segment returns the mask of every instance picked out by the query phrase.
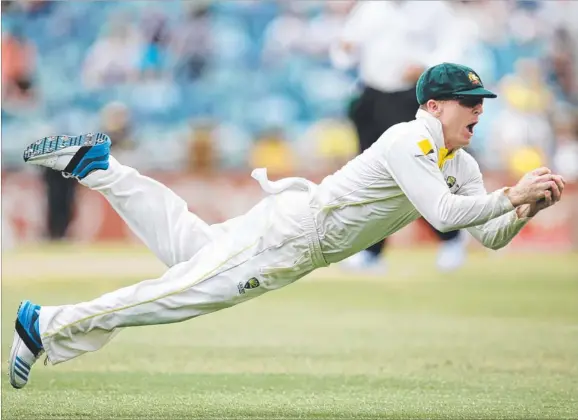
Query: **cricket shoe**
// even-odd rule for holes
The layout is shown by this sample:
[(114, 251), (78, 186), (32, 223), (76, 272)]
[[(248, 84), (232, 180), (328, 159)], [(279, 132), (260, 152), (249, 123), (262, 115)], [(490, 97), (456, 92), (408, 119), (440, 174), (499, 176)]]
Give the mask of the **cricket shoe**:
[(82, 179), (95, 170), (104, 170), (108, 169), (111, 140), (105, 133), (89, 133), (78, 136), (53, 136), (43, 138), (28, 146), (23, 155), (24, 161), (28, 163), (47, 167), (54, 170), (62, 172), (64, 178), (74, 178), (78, 180)]
[(40, 306), (33, 304), (28, 300), (22, 302), (18, 310), (15, 325), (15, 332), (10, 354), (9, 365), (9, 372), (10, 382), (13, 387), (18, 389), (22, 388), (27, 384), (32, 366), (44, 352), (39, 332), (39, 318)]

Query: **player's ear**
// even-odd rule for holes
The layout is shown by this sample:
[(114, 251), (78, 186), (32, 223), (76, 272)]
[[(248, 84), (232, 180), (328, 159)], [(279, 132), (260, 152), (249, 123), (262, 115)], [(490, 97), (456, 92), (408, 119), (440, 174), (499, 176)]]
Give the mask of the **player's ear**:
[(428, 112), (436, 117), (440, 116), (442, 112), (442, 108), (441, 103), (442, 102), (431, 99), (427, 101), (426, 105), (426, 109)]

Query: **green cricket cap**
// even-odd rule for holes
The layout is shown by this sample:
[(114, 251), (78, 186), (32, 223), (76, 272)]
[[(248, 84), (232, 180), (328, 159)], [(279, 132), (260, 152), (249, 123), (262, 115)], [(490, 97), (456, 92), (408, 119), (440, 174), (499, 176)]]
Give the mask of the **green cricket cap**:
[(472, 69), (466, 66), (450, 63), (443, 63), (438, 65), (428, 68), (420, 77), (417, 83), (416, 92), (418, 102), (421, 106), (431, 99), (447, 99), (458, 98), (461, 96), (473, 96), (487, 98), (497, 98), (496, 94), (484, 88), (482, 81), (478, 74)]

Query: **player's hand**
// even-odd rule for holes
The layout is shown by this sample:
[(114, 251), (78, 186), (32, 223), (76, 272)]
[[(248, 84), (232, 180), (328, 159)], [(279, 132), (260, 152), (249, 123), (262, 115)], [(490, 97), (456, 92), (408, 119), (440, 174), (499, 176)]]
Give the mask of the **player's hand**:
[(559, 200), (561, 196), (560, 186), (563, 189), (565, 183), (561, 177), (553, 174), (548, 168), (543, 167), (535, 170), (523, 176), (521, 180), (513, 187), (508, 190), (506, 194), (515, 208), (525, 204), (533, 205), (542, 199), (547, 208)]
[(531, 217), (535, 216), (538, 212), (547, 208), (557, 203), (561, 199), (562, 195), (565, 185), (565, 181), (562, 176), (556, 175), (552, 175), (554, 180), (555, 184), (549, 191), (546, 191), (544, 199), (538, 201), (527, 206), (529, 207), (527, 217)]
[(540, 211), (550, 207), (560, 201), (566, 183), (563, 177), (559, 175), (552, 175), (552, 177), (554, 184), (551, 188), (544, 193), (544, 198), (532, 203), (523, 205), (517, 209), (518, 217), (533, 217)]

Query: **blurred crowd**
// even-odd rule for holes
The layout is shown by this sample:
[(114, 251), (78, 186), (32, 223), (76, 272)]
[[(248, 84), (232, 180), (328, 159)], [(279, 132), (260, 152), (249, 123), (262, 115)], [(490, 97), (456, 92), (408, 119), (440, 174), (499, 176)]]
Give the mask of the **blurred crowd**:
[[(37, 138), (53, 134), (104, 131), (112, 137), (115, 156), (142, 169), (177, 170), (206, 173), (217, 170), (265, 166), (280, 173), (294, 173), (314, 167), (331, 169), (357, 154), (357, 139), (348, 117), (348, 108), (359, 92), (358, 74), (334, 67), (329, 52), (355, 2), (351, 1), (268, 1), (246, 0), (224, 1), (118, 1), (70, 2), (2, 0), (2, 143), (4, 168), (20, 168), (22, 147)], [(518, 173), (546, 163), (570, 179), (578, 180), (578, 2), (570, 0), (471, 0), (445, 2), (451, 13), (451, 22), (462, 63), (474, 67), (490, 89), (499, 91), (500, 99), (486, 102), (484, 117), (476, 129), (472, 150), (485, 169)]]

